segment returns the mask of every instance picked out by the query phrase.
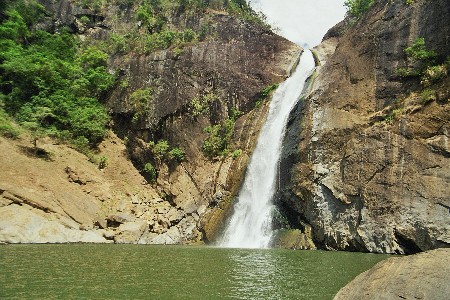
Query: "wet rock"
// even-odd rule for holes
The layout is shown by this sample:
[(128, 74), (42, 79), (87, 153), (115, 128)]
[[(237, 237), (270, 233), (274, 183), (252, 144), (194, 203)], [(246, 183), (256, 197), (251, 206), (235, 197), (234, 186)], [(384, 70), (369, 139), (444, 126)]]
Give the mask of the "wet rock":
[(276, 233), (276, 237), (274, 239), (274, 243), (275, 247), (297, 250), (310, 250), (317, 249), (313, 242), (311, 236), (297, 229), (293, 230), (283, 229), (285, 230), (280, 230)]

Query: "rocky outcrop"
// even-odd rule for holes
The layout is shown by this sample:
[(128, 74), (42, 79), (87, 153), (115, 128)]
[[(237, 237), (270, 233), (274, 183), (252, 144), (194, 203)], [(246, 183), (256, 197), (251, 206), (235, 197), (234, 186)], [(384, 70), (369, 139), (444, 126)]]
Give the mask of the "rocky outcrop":
[(450, 267), (448, 263), (450, 256), (450, 249), (438, 249), (423, 253), (405, 257), (390, 258), (377, 264), (371, 269), (361, 274), (339, 291), (333, 300), (372, 299), (427, 299), (431, 300), (446, 299), (450, 297), (450, 283), (448, 279), (448, 274), (450, 274)]
[(448, 145), (450, 113), (448, 76), (428, 87), (435, 96), (428, 100), (422, 100), (424, 87), (418, 78), (401, 78), (396, 71), (409, 63), (404, 49), (423, 36), (428, 49), (435, 51), (441, 64), (450, 54), (449, 26), (450, 8), (446, 1), (415, 1), (410, 6), (402, 1), (375, 1), (369, 12), (342, 34), (342, 24), (328, 35), (326, 40), (316, 49), (320, 63), (308, 90), (292, 114), (285, 142), (282, 163), (282, 187), (277, 200), (281, 211), (290, 221), (291, 227), (298, 228), (301, 221), (312, 225), (314, 242), (319, 246), (330, 249), (393, 253), (413, 253), (450, 245), (450, 198), (448, 192), (450, 188), (450, 166)]
[[(107, 165), (99, 168), (85, 156), (51, 140), (38, 140), (39, 145), (49, 156), (45, 159), (33, 155), (34, 148), (24, 139), (18, 141), (0, 140), (1, 153), (12, 153), (7, 157), (1, 154), (2, 170), (0, 177), (0, 216), (4, 222), (0, 223), (0, 241), (15, 242), (100, 242), (174, 244), (213, 240), (219, 231), (228, 213), (233, 196), (239, 188), (241, 179), (267, 111), (268, 103), (261, 98), (260, 90), (289, 76), (298, 61), (301, 51), (299, 47), (273, 33), (261, 24), (249, 22), (227, 12), (220, 1), (208, 8), (189, 11), (173, 11), (164, 16), (165, 28), (173, 33), (189, 28), (200, 37), (196, 40), (154, 51), (131, 46), (125, 51), (111, 50), (113, 38), (128, 36), (130, 42), (149, 32), (136, 17), (139, 3), (105, 3), (93, 8), (93, 4), (70, 0), (56, 1), (39, 0), (47, 11), (45, 19), (37, 27), (53, 32), (67, 29), (77, 35), (83, 45), (97, 47), (109, 52), (108, 70), (117, 76), (117, 83), (105, 97), (105, 104), (111, 112), (113, 133), (99, 148), (95, 155)], [(229, 137), (228, 150), (237, 153), (207, 157), (201, 150), (203, 142), (208, 135), (204, 129), (212, 125), (224, 125), (227, 120), (233, 120), (232, 133)], [(166, 139), (171, 148), (181, 148), (185, 153), (185, 160), (169, 159), (167, 152), (157, 158), (150, 144)], [(192, 100), (200, 100), (208, 96), (207, 113), (193, 111)], [(155, 169), (155, 178), (145, 179), (144, 166), (150, 162)], [(137, 102), (134, 96), (138, 91), (145, 91), (145, 97)], [(11, 220), (15, 214), (24, 216), (24, 220)], [(34, 238), (36, 230), (51, 233), (38, 235)]]

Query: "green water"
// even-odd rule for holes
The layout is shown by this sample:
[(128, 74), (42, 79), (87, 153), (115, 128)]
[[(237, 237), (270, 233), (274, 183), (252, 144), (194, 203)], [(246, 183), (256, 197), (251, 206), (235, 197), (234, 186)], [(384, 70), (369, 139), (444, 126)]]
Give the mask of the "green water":
[(0, 299), (332, 299), (339, 289), (360, 273), (372, 267), (375, 263), (387, 257), (383, 255), (337, 252), (307, 251), (294, 251), (279, 249), (257, 250), (245, 250), (179, 246), (107, 245), (70, 244), (72, 245), (8, 245), (0, 246)]

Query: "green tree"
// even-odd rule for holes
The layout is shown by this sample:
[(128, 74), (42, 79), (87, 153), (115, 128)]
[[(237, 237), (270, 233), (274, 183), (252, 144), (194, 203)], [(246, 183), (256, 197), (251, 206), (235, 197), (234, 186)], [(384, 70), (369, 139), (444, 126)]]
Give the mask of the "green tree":
[(373, 3), (373, 0), (346, 0), (344, 4), (347, 8), (347, 13), (354, 17), (359, 18), (368, 10)]

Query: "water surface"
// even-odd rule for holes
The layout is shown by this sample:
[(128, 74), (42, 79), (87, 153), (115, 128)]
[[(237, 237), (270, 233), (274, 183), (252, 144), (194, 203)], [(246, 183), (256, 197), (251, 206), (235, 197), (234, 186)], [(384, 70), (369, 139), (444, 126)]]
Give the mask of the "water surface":
[(388, 256), (384, 255), (338, 252), (308, 251), (295, 251), (280, 249), (230, 249), (177, 246), (66, 244), (64, 245), (8, 245), (0, 246), (0, 299), (332, 299), (339, 289), (356, 276)]

